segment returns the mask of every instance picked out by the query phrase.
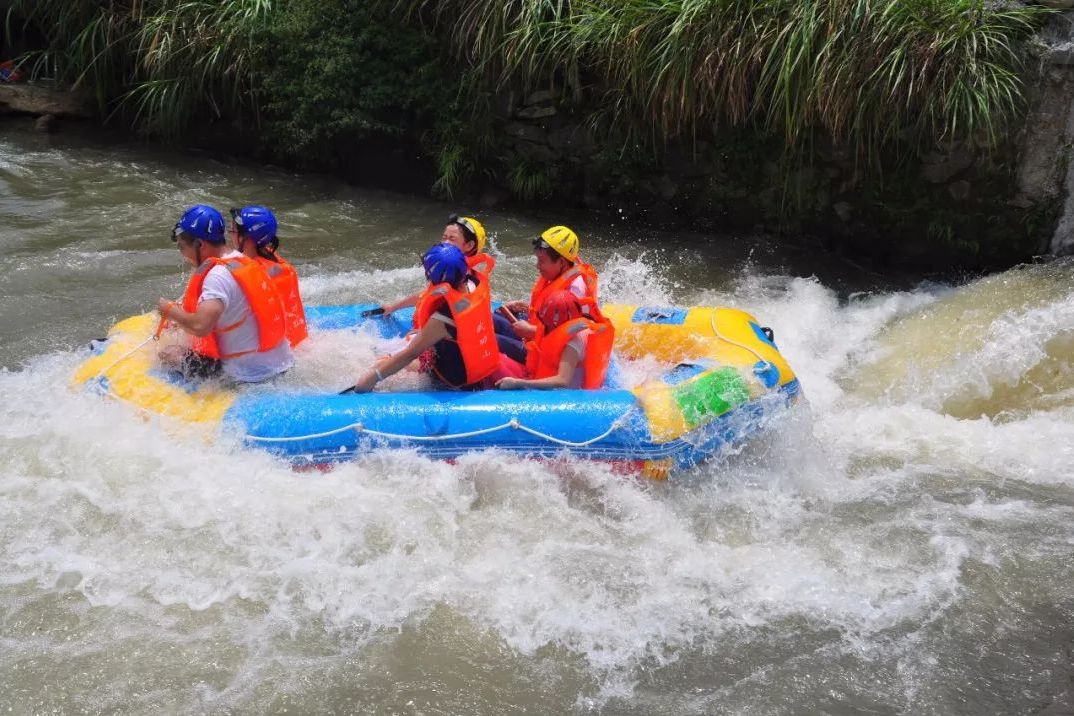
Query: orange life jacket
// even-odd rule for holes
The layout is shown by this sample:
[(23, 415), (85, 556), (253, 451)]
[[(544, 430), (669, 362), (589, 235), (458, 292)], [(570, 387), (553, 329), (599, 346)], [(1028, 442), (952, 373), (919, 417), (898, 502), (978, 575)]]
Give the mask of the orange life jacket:
[(586, 295), (578, 300), (585, 313), (595, 320), (599, 321), (603, 318), (597, 303), (598, 289), (596, 271), (588, 264), (579, 261), (550, 282), (539, 275), (531, 292), (529, 310), (530, 322), (536, 324), (536, 317), (546, 297), (560, 290), (569, 290), (570, 286), (578, 276), (582, 277), (586, 287)]
[(482, 278), (486, 280), (493, 270), (496, 264), (495, 258), (484, 252), (465, 257), (467, 264), (471, 271), (480, 274)]
[[(215, 327), (212, 333), (204, 337), (193, 337), (192, 347), (195, 352), (213, 358), (226, 359), (257, 352), (264, 352), (276, 348), (286, 335), (283, 305), (275, 287), (258, 262), (245, 256), (225, 258), (209, 257), (193, 272), (187, 285), (182, 301), (183, 310), (191, 313), (196, 311), (204, 282), (210, 270), (219, 265), (228, 269), (242, 291), (250, 306), (251, 314), (235, 324)], [(258, 349), (222, 355), (216, 336), (235, 330), (251, 317), (256, 321), (258, 334)]]
[(583, 330), (588, 329), (592, 331), (587, 341), (585, 353), (582, 358), (583, 376), (582, 389), (595, 389), (603, 386), (611, 355), (614, 339), (614, 326), (606, 320), (596, 321), (583, 316), (561, 324), (550, 333), (538, 336), (537, 340), (527, 343), (527, 371), (531, 379), (539, 379), (558, 375), (562, 354), (570, 340)]
[[(413, 323), (415, 329), (422, 329), (442, 303), (446, 302), (455, 324), (456, 334), (454, 340), (458, 345), (466, 370), (466, 385), (478, 382), (493, 373), (499, 366), (499, 352), (492, 321), (491, 306), (487, 281), (480, 281), (472, 292), (458, 291), (446, 283), (428, 286), (422, 294), (415, 308)], [(442, 381), (443, 377), (433, 366)]]
[(300, 293), (297, 273), (291, 264), (284, 260), (277, 254), (275, 261), (261, 257), (257, 259), (273, 283), (282, 301), (286, 315), (286, 335), (291, 346), (295, 347), (308, 336), (308, 329)]

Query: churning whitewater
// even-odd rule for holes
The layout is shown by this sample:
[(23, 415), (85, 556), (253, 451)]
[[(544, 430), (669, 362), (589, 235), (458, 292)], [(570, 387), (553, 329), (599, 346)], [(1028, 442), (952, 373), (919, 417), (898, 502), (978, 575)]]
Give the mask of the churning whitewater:
[[(296, 473), (285, 463), (189, 424), (141, 417), (123, 404), (68, 387), (87, 343), (123, 316), (144, 311), (181, 288), (182, 267), (166, 233), (183, 205), (203, 201), (225, 207), (254, 199), (275, 208), (310, 305), (389, 300), (421, 285), (417, 257), (452, 207), (275, 174), (232, 171), (228, 166), (68, 140), (60, 146), (18, 134), (0, 139), (0, 268), (6, 277), (0, 314), (0, 497), (0, 701), (15, 712), (234, 712), (739, 714), (810, 713), (1025, 713), (1044, 709), (1069, 685), (1074, 592), (1074, 263), (1027, 266), (961, 286), (871, 287), (849, 267), (818, 278), (800, 256), (757, 239), (714, 239), (576, 222), (610, 303), (738, 306), (771, 327), (807, 398), (739, 452), (667, 484), (622, 477), (597, 463), (525, 461), (489, 450), (446, 464), (403, 451), (381, 451), (323, 473)], [(301, 346), (287, 385), (339, 390), (383, 347), (364, 335), (323, 333)], [(504, 294), (522, 296), (534, 272), (526, 238), (549, 220), (488, 212)]]

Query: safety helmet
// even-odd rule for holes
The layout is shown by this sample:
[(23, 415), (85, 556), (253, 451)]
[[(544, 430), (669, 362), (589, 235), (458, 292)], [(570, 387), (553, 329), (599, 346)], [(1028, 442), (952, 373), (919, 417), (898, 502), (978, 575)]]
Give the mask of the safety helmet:
[(438, 243), (429, 248), (422, 257), (422, 262), (427, 280), (433, 284), (447, 283), (453, 286), (457, 285), (468, 273), (468, 268), (464, 254), (456, 246), (446, 243)]
[(535, 248), (549, 247), (565, 259), (573, 263), (578, 260), (579, 250), (579, 240), (576, 234), (566, 226), (558, 225), (545, 230), (533, 243)]
[(467, 239), (475, 242), (474, 253), (482, 253), (486, 244), (487, 234), (482, 224), (477, 220), (471, 217), (465, 217), (453, 214), (448, 217), (449, 224), (457, 224), (462, 230)]
[(544, 324), (546, 331), (551, 331), (560, 325), (581, 316), (581, 308), (577, 298), (570, 291), (560, 290), (549, 295), (542, 304), (537, 313), (538, 319)]
[(225, 222), (220, 212), (211, 206), (199, 204), (189, 208), (182, 215), (173, 230), (172, 238), (173, 242), (182, 234), (186, 234), (203, 241), (213, 244), (222, 244), (225, 240)]
[(231, 216), (240, 235), (252, 239), (258, 247), (268, 246), (276, 237), (278, 226), (277, 221), (272, 211), (266, 207), (258, 205), (251, 205), (238, 209), (230, 209)]

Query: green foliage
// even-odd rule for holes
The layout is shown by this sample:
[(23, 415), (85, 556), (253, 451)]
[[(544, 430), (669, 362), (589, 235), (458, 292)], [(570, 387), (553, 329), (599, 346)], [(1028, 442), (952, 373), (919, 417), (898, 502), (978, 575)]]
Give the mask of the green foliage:
[(415, 12), (433, 16), (448, 31), (459, 54), (487, 72), (494, 82), (530, 84), (554, 75), (577, 92), (595, 88), (593, 81), (583, 86), (587, 75), (608, 92), (590, 99), (594, 109), (643, 118), (653, 129), (654, 142), (724, 124), (751, 125), (782, 136), (792, 148), (821, 128), (837, 142), (853, 145), (862, 157), (872, 158), (887, 145), (907, 146), (981, 135), (993, 141), (1020, 112), (1021, 95), (1019, 42), (1031, 33), (1045, 10), (980, 0), (506, 0), (402, 0)]
[[(436, 44), (416, 30), (407, 27), (363, 0), (292, 0), (276, 14), (261, 46), (266, 137), (275, 152), (307, 165), (335, 165), (342, 150), (372, 136), (421, 136), (425, 131), (450, 120), (458, 111), (454, 104), (458, 82), (443, 65)], [(448, 151), (441, 161), (445, 176), (461, 171), (458, 161)]]
[(511, 165), (507, 175), (508, 187), (516, 197), (528, 201), (540, 198), (546, 198), (551, 195), (554, 184), (554, 178), (549, 164), (518, 156)]
[(36, 27), (47, 37), (48, 47), (35, 58), (34, 75), (50, 74), (60, 80), (93, 87), (102, 109), (124, 112), (146, 132), (169, 137), (179, 136), (194, 119), (256, 111), (256, 69), (251, 62), (257, 38), (274, 9), (273, 0), (12, 0), (10, 12)]

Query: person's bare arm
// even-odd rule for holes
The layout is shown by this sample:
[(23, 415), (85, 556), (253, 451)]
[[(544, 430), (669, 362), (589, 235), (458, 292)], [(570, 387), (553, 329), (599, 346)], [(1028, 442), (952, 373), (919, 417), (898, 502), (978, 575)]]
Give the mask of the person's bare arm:
[(437, 320), (430, 320), (403, 349), (394, 354), (385, 357), (376, 362), (372, 368), (366, 370), (359, 378), (353, 387), (355, 393), (363, 393), (371, 391), (377, 382), (386, 378), (402, 369), (427, 349), (439, 341), (449, 337), (444, 322)]
[(162, 317), (172, 321), (186, 332), (198, 337), (205, 337), (211, 333), (224, 310), (224, 303), (218, 299), (212, 299), (200, 302), (194, 312), (187, 312), (175, 302), (162, 298), (158, 302), (158, 310)]
[(382, 304), (383, 316), (389, 316), (394, 312), (403, 308), (416, 306), (422, 292), (418, 292), (400, 299), (398, 301), (388, 304)]

